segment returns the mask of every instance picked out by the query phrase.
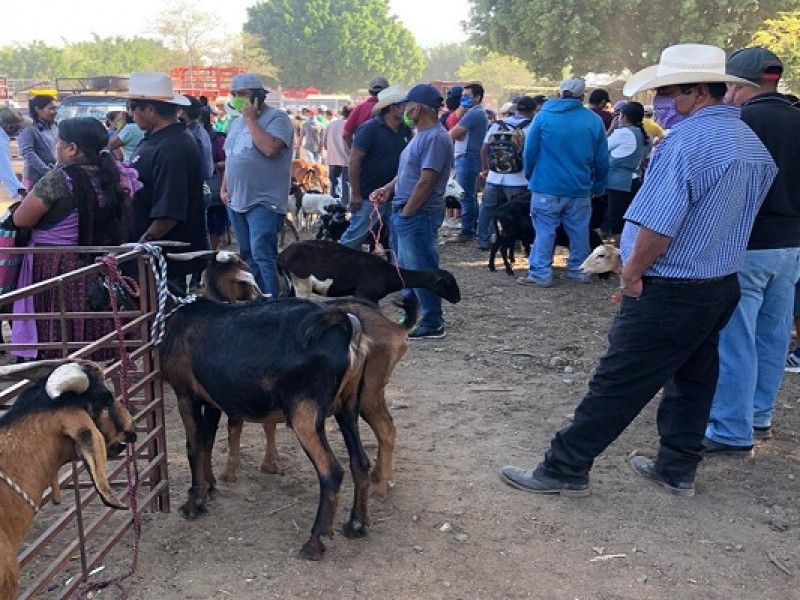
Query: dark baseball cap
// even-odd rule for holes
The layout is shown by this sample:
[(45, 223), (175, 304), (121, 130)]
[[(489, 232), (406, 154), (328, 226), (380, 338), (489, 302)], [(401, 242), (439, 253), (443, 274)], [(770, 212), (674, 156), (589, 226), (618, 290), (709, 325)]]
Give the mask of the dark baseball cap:
[(460, 86), (454, 86), (449, 89), (447, 93), (447, 98), (459, 97), (462, 96), (463, 92), (463, 88)]
[(437, 110), (443, 105), (443, 98), (438, 89), (431, 85), (422, 83), (416, 85), (410, 89), (405, 97), (399, 102), (414, 102)]
[(516, 109), (524, 111), (530, 111), (535, 110), (538, 105), (536, 99), (530, 96), (522, 96), (515, 101)]
[(783, 70), (783, 63), (772, 51), (762, 47), (751, 47), (738, 50), (732, 53), (726, 62), (726, 74), (738, 77), (752, 81), (767, 80), (777, 81), (781, 77)]

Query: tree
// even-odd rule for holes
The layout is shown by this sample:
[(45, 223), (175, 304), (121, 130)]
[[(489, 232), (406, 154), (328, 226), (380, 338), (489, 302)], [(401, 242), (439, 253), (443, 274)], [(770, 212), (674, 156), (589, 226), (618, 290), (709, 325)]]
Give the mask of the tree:
[(64, 49), (65, 62), (69, 64), (72, 76), (115, 75), (125, 75), (135, 71), (167, 71), (178, 62), (178, 57), (166, 48), (163, 43), (157, 40), (139, 37), (128, 38), (118, 37), (102, 38), (95, 34), (91, 41), (68, 44)]
[(328, 92), (347, 92), (366, 87), (368, 80), (376, 74), (383, 74), (393, 83), (410, 83), (418, 79), (425, 64), (424, 54), (409, 31), (394, 17), (389, 15), (388, 0), (266, 0), (249, 8), (245, 31), (258, 36), (268, 55), (280, 71), (280, 81), (285, 87), (300, 88), (312, 85)]
[(213, 49), (207, 47), (204, 53), (213, 65), (232, 65), (244, 67), (249, 71), (260, 75), (267, 83), (277, 83), (278, 70), (271, 62), (259, 39), (251, 33), (242, 32), (227, 35), (221, 39)]
[(70, 71), (69, 64), (65, 62), (63, 50), (46, 44), (41, 41), (35, 41), (25, 45), (16, 45), (0, 48), (0, 73), (13, 78), (27, 78), (54, 81), (57, 76), (62, 76)]
[(474, 52), (470, 44), (463, 43), (451, 43), (447, 44), (442, 44), (426, 50), (426, 53), (428, 62), (422, 74), (422, 81), (445, 80), (454, 80), (458, 77), (457, 73), (460, 68), (473, 58)]
[(209, 44), (213, 45), (216, 41), (212, 38), (218, 33), (217, 23), (213, 14), (195, 9), (193, 4), (186, 0), (179, 0), (160, 13), (152, 26), (153, 31), (174, 51), (185, 55), (185, 61), (191, 66), (198, 66), (203, 64), (203, 51)]
[(777, 18), (767, 20), (762, 29), (753, 36), (752, 45), (757, 45), (767, 47), (779, 56), (784, 64), (784, 70), (783, 79), (787, 86), (796, 93), (800, 88), (800, 11), (780, 13)]
[(649, 0), (516, 0), (470, 0), (472, 4), (468, 23), (474, 43), (489, 49), (519, 57), (537, 74), (558, 78), (566, 66), (576, 73), (635, 71), (658, 61), (661, 51), (670, 44), (701, 41), (727, 48), (744, 46), (767, 19), (779, 11), (800, 7), (800, 0), (663, 0), (657, 3)]
[(487, 97), (491, 97), (499, 102), (506, 98), (509, 90), (530, 88), (535, 80), (535, 75), (529, 71), (521, 60), (508, 56), (491, 52), (481, 60), (468, 62), (459, 69), (457, 74), (459, 79), (465, 81), (475, 80), (480, 81), (485, 89)]

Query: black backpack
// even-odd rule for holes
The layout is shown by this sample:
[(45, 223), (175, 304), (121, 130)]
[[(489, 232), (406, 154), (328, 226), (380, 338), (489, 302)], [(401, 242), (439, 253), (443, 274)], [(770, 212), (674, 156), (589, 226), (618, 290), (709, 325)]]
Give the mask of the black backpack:
[(506, 174), (518, 173), (523, 171), (523, 154), (525, 142), (525, 135), (524, 128), (531, 123), (532, 119), (526, 119), (514, 126), (502, 121), (497, 122), (497, 130), (488, 137), (487, 149), (489, 169), (497, 173)]

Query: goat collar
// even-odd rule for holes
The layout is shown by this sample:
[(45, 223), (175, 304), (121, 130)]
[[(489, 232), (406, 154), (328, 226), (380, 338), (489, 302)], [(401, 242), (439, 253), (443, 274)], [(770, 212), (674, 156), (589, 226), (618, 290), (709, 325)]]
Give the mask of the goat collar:
[(22, 498), (31, 508), (35, 514), (38, 514), (40, 508), (38, 504), (15, 482), (8, 476), (4, 472), (0, 471), (0, 479), (4, 482)]

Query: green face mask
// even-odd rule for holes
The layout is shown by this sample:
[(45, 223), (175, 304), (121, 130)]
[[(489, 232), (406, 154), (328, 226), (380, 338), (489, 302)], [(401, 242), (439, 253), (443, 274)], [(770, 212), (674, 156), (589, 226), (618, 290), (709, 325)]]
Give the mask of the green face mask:
[(410, 127), (414, 127), (415, 126), (415, 122), (408, 116), (408, 111), (404, 111), (403, 116), (403, 122), (406, 126)]
[(248, 98), (244, 97), (237, 96), (230, 99), (229, 103), (236, 111), (241, 113), (244, 106), (248, 101)]

